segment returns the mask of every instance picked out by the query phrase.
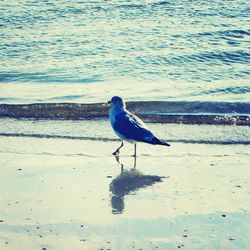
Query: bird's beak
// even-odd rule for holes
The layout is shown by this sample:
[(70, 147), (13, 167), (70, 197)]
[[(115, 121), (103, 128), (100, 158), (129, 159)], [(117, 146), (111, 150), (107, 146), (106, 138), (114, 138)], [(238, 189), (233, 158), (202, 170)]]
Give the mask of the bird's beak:
[(110, 107), (111, 105), (111, 101), (107, 101), (109, 102), (102, 104), (106, 107)]
[(106, 103), (101, 104), (105, 107), (110, 107), (111, 106), (111, 102), (109, 101)]

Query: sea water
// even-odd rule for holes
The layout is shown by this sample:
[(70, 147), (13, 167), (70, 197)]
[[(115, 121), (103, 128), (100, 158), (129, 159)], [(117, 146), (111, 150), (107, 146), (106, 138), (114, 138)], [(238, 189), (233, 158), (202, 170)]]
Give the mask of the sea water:
[(232, 1), (218, 0), (210, 1), (170, 0), (166, 1), (154, 0), (126, 1), (113, 0), (107, 1), (89, 1), (85, 0), (69, 1), (3, 0), (0, 4), (0, 62), (0, 103), (68, 102), (104, 102), (114, 95), (121, 95), (131, 101), (144, 100), (234, 102), (250, 102), (250, 2), (244, 0)]

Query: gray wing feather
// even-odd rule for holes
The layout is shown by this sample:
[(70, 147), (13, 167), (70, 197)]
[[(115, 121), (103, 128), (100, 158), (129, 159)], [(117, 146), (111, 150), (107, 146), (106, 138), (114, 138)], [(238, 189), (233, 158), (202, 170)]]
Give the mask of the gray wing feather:
[(123, 137), (128, 140), (132, 140), (150, 143), (154, 137), (154, 136), (151, 131), (147, 129), (146, 125), (136, 116), (129, 112), (122, 112), (117, 115), (115, 120), (113, 124), (114, 129)]

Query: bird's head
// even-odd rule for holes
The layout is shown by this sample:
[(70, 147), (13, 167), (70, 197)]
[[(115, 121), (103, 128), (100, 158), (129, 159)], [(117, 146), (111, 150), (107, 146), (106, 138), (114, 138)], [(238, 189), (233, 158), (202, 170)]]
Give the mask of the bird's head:
[(108, 104), (112, 105), (111, 106), (111, 108), (118, 109), (123, 109), (127, 106), (126, 105), (124, 101), (121, 97), (117, 96), (113, 96), (109, 102), (108, 100)]

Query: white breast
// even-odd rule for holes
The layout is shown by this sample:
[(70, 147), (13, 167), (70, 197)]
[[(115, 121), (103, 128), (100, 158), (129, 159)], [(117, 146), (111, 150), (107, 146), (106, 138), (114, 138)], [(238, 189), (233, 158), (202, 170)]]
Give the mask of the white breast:
[(117, 113), (111, 108), (109, 113), (109, 117), (111, 124), (112, 127), (114, 132), (115, 132), (115, 134), (123, 140), (131, 143), (135, 143), (134, 142), (133, 140), (129, 140), (124, 137), (124, 136), (114, 129), (114, 125), (116, 121), (116, 115)]

